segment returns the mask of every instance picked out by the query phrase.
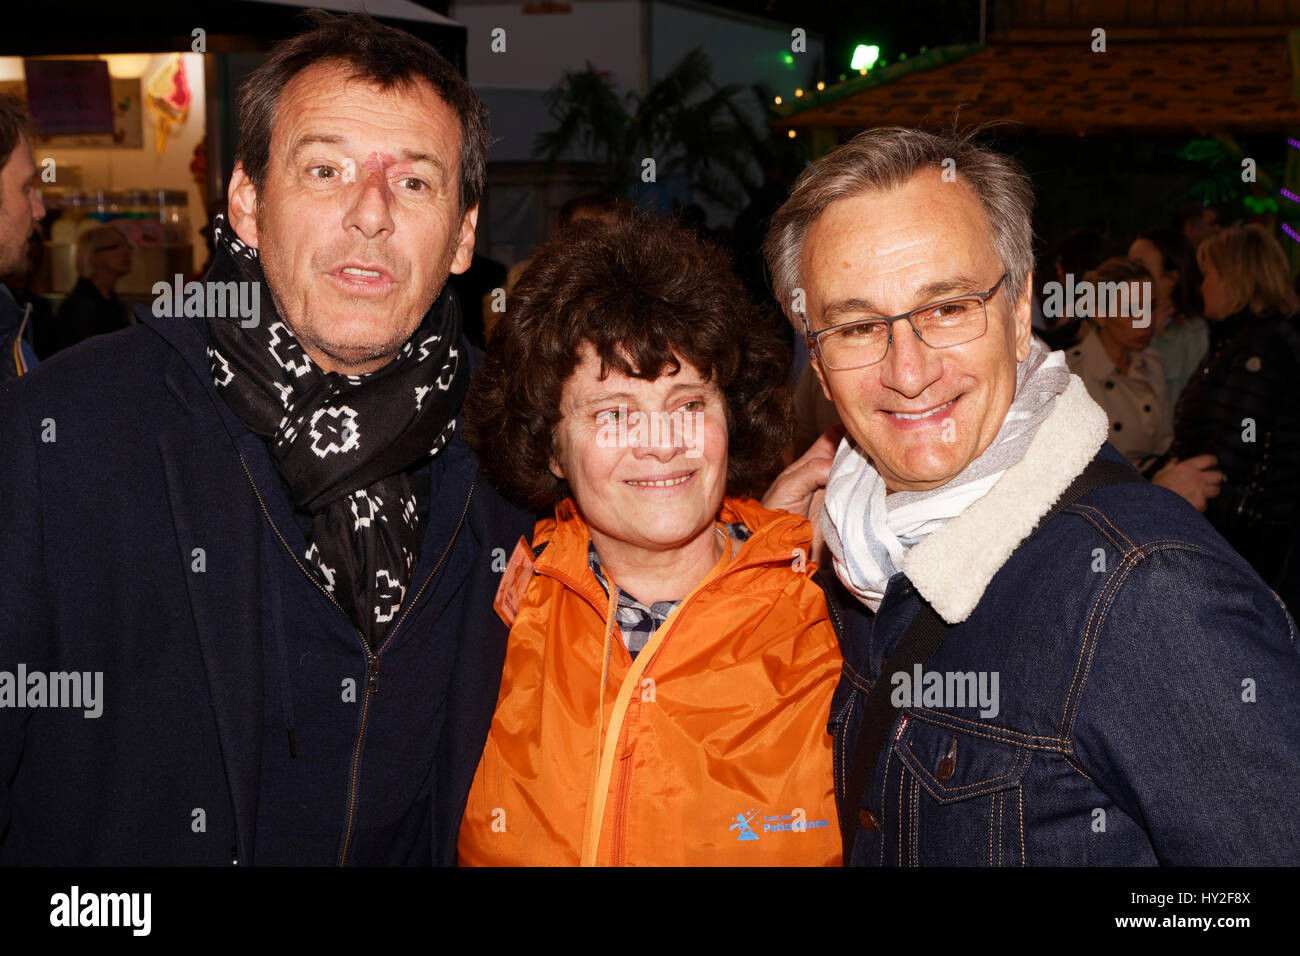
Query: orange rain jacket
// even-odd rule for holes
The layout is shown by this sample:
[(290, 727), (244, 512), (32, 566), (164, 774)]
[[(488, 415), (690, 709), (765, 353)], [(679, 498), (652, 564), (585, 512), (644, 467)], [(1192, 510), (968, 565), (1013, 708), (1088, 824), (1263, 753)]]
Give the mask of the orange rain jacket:
[(716, 567), (674, 611), (633, 662), (617, 630), (613, 606), (587, 564), (588, 529), (569, 498), (535, 528), (534, 547), (547, 543), (527, 580), (510, 634), (497, 708), (459, 832), (459, 862), (470, 865), (838, 865), (841, 842), (834, 800), (831, 739), (825, 729), (842, 659), (822, 593), (811, 577), (816, 566), (807, 560), (812, 529), (806, 519), (763, 508), (753, 500), (727, 498), (720, 514), (723, 522), (742, 521), (754, 534), (742, 547), (731, 541)]

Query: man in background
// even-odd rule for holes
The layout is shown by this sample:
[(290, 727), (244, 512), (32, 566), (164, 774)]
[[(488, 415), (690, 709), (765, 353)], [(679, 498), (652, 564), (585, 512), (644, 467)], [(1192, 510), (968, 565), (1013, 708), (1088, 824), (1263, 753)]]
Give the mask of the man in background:
[[(28, 239), (36, 222), (44, 216), (45, 209), (36, 191), (36, 168), (32, 148), (33, 132), (30, 118), (17, 98), (4, 94), (0, 96), (0, 276), (21, 271), (26, 265)], [(0, 383), (19, 377), (36, 365), (37, 359), (28, 338), (27, 328), (30, 310), (20, 307), (7, 288), (0, 283)]]

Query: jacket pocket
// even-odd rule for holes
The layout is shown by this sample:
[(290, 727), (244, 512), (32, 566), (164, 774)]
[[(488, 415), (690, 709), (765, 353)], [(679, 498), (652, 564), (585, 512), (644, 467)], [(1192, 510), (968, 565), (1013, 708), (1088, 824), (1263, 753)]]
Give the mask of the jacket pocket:
[(966, 730), (930, 723), (912, 714), (894, 750), (901, 764), (897, 785), (899, 832), (902, 862), (930, 866), (1025, 866), (1023, 778), (1032, 754), (1030, 749)]

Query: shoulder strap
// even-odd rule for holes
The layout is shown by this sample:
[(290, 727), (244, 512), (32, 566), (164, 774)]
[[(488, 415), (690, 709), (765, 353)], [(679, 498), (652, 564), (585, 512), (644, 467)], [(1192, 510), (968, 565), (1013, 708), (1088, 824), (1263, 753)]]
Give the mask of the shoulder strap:
[[(880, 674), (867, 697), (862, 723), (858, 734), (841, 815), (844, 866), (849, 864), (859, 822), (859, 809), (886, 737), (896, 715), (887, 686), (886, 676), (898, 672), (911, 673), (918, 664), (923, 668), (940, 648), (950, 628), (922, 597), (920, 609), (900, 639), (893, 653), (882, 664)], [(1143, 480), (1128, 464), (1095, 457), (1043, 516), (1028, 537), (1033, 537), (1054, 518), (1089, 492), (1108, 485)]]

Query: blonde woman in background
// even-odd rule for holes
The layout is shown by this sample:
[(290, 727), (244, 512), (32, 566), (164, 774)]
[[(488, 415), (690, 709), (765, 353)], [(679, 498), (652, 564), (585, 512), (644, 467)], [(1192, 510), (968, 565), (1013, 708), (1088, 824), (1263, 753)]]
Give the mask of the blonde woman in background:
[(125, 329), (130, 323), (128, 311), (114, 291), (115, 283), (132, 270), (132, 251), (129, 241), (117, 228), (106, 225), (86, 230), (77, 239), (76, 261), (79, 280), (57, 311), (51, 345), (52, 353), (71, 346), (89, 337)]
[(1300, 607), (1300, 596), (1292, 553), (1300, 485), (1300, 335), (1294, 326), (1298, 307), (1286, 255), (1274, 237), (1257, 225), (1229, 228), (1202, 242), (1197, 251), (1206, 319), (1210, 320), (1210, 350), (1180, 397), (1175, 415), (1173, 456), (1214, 454), (1225, 477), (1221, 491), (1210, 503), (1205, 515), (1229, 542), (1287, 602), (1294, 614)]

